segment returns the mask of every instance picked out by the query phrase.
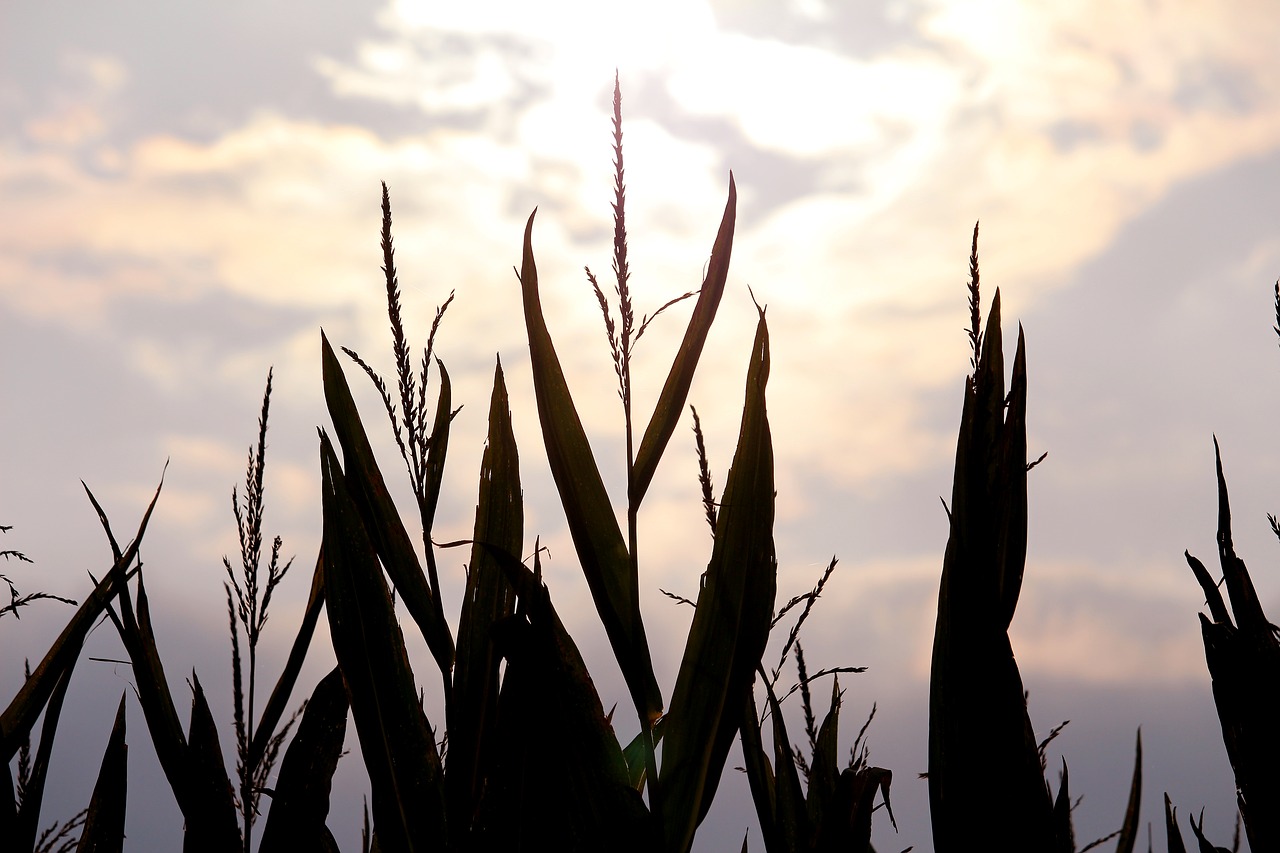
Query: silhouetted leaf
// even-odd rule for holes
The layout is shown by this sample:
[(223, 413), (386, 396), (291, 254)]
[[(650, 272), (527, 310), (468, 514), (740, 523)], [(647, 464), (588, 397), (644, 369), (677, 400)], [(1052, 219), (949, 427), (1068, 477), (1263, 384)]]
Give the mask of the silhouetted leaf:
[(1142, 787), (1142, 752), (1141, 729), (1137, 734), (1135, 753), (1135, 762), (1128, 801), (1115, 853), (1132, 853), (1135, 846), (1140, 824), (1140, 811)]
[(321, 431), (324, 578), (331, 637), (346, 687), (372, 790), (373, 816), (382, 848), (390, 853), (428, 850), (444, 843), (446, 836), (440, 761), (429, 725), (418, 700), (413, 674), (375, 551), (329, 439)]
[(736, 188), (730, 172), (727, 202), (712, 250), (704, 281), (684, 336), (636, 454), (632, 476), (629, 499), (633, 508), (639, 507), (656, 471), (658, 463), (682, 415), (695, 370), (725, 287), (729, 267), (736, 216)]
[(323, 569), (323, 551), (318, 556), (312, 579), (312, 583), (301, 624), (294, 640), (284, 667), (263, 711), (249, 751), (249, 765), (256, 767), (263, 757), (288, 705), (291, 693), (300, 672), (324, 602)]
[(696, 827), (711, 804), (731, 743), (739, 730), (744, 701), (767, 640), (776, 590), (776, 564), (773, 539), (774, 501), (773, 456), (764, 395), (769, 372), (768, 329), (761, 311), (746, 384), (746, 399), (737, 447), (723, 493), (712, 554), (699, 597), (668, 714), (661, 773), (666, 844), (671, 851), (689, 850)]
[(453, 662), (453, 641), (435, 590), (428, 583), (415, 550), (378, 467), (343, 371), (322, 331), (322, 371), (326, 402), (343, 455), (349, 491), (369, 539), (405, 605), (421, 631), (436, 661), (447, 689)]
[(1220, 451), (1215, 437), (1215, 458), (1219, 505), (1217, 538), (1219, 559), (1235, 622), (1231, 621), (1222, 597), (1203, 565), (1188, 553), (1186, 557), (1205, 594), (1213, 619), (1199, 613), (1205, 652), (1224, 742), (1235, 777), (1238, 804), (1251, 850), (1280, 849), (1280, 764), (1280, 731), (1274, 723), (1280, 707), (1280, 641), (1262, 609), (1246, 565), (1234, 552), (1228, 491)]
[[(1026, 376), (1024, 338), (1019, 334), (1009, 393), (1005, 394), (999, 291), (994, 297), (974, 376), (967, 379), (957, 447), (948, 542), (944, 558), (933, 652), (930, 698), (929, 784), (934, 845), (938, 853), (969, 849), (974, 839), (974, 816), (985, 815), (982, 843), (992, 850), (1054, 850), (1052, 803), (1043, 776), (1036, 739), (1026, 709), (1024, 690), (1007, 632), (1019, 595), (1026, 552), (1027, 499), (1026, 478)], [(982, 768), (983, 784), (974, 784), (975, 768)]]
[(193, 672), (192, 679), (193, 698), (188, 737), (186, 768), (188, 791), (183, 811), (185, 820), (183, 851), (188, 853), (231, 853), (239, 849), (242, 844), (233, 789), (228, 777), (215, 724), (200, 682)]
[(125, 699), (122, 695), (106, 750), (104, 754), (87, 813), (82, 833), (76, 848), (76, 853), (122, 853), (125, 827), (127, 795), (127, 759)]
[(663, 702), (654, 674), (639, 605), (638, 581), (623, 536), (578, 415), (542, 313), (537, 272), (532, 247), (534, 212), (526, 225), (520, 278), (535, 392), (545, 448), (574, 545), (597, 610), (636, 707), (650, 726), (662, 712)]
[(284, 755), (258, 853), (300, 850), (307, 851), (323, 849), (327, 832), (325, 822), (329, 812), (332, 781), (343, 748), (349, 704), (340, 668), (335, 667), (315, 688), (292, 740)]
[(656, 849), (650, 816), (638, 792), (630, 785), (622, 752), (579, 652), (556, 614), (546, 590), (536, 575), (509, 553), (491, 550), (519, 597), (518, 612), (498, 626), (497, 640), (507, 663), (500, 696), (493, 770), (489, 777), (475, 841), (478, 850), (645, 851)]
[(66, 694), (74, 667), (74, 660), (72, 666), (65, 671), (55, 687), (45, 710), (39, 743), (26, 785), (23, 789), (23, 798), (18, 814), (18, 828), (15, 836), (19, 849), (34, 849), (39, 832), (40, 814), (52, 747)]
[[(114, 566), (79, 607), (39, 664), (0, 717), (0, 756), (6, 766), (16, 753), (20, 744), (29, 734), (59, 680), (73, 666), (88, 633), (111, 599), (121, 591), (128, 576), (160, 492), (159, 485), (139, 525), (137, 533), (124, 552), (113, 554)], [(86, 490), (105, 527), (109, 527), (100, 506), (85, 486)]]
[[(470, 827), (478, 806), (483, 768), (490, 763), (498, 699), (500, 657), (493, 640), (494, 625), (512, 615), (515, 593), (489, 548), (475, 543), (472, 547), (466, 586), (459, 623), (453, 693), (448, 708), (449, 754), (447, 782), (450, 792), (451, 829), (458, 839)], [(523, 543), (523, 509), (518, 457), (501, 363), (496, 365), (489, 411), (488, 437), (482, 460), (473, 540), (513, 554), (519, 554)]]
[(1164, 796), (1164, 802), (1165, 822), (1168, 853), (1186, 853), (1186, 849), (1179, 830), (1177, 826), (1176, 813), (1166, 792)]

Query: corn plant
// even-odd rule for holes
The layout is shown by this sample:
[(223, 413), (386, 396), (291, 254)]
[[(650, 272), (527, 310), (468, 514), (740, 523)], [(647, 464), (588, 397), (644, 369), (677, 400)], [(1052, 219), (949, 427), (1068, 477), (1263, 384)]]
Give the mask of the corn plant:
[[(934, 845), (938, 853), (969, 848), (974, 842), (992, 850), (1035, 850), (1071, 852), (1075, 849), (1066, 763), (1056, 799), (1045, 780), (1043, 750), (1048, 741), (1038, 744), (1027, 710), (1026, 695), (1008, 635), (1023, 580), (1027, 543), (1027, 475), (1037, 462), (1027, 464), (1025, 341), (1020, 328), (1008, 391), (1005, 384), (999, 290), (994, 295), (984, 332), (980, 323), (980, 278), (975, 224), (969, 265), (970, 329), (973, 373), (966, 378), (951, 503), (947, 509), (950, 527), (940, 583), (930, 685), (929, 786)], [(1119, 834), (1118, 853), (1130, 853), (1135, 843), (1141, 780), (1140, 742), (1127, 811)], [(980, 840), (974, 837), (976, 816), (990, 815), (993, 808), (999, 811), (983, 823)], [(981, 767), (981, 785), (974, 780)]]
[[(80, 850), (120, 851), (123, 839), (126, 788), (124, 699), (119, 706), (88, 809), (68, 821), (39, 831), (40, 815), (48, 765), (64, 699), (77, 661), (89, 631), (137, 568), (132, 568), (158, 494), (158, 489), (141, 521), (137, 533), (122, 553), (117, 547), (113, 566), (78, 608), (33, 672), (28, 669), (23, 685), (0, 716), (0, 753), (7, 770), (0, 777), (0, 835), (9, 850), (37, 853), (64, 850), (77, 843)], [(34, 762), (30, 758), (30, 736), (37, 720), (42, 717), (41, 734)], [(20, 759), (16, 786), (7, 768), (16, 755)], [(86, 487), (91, 501), (98, 506)]]

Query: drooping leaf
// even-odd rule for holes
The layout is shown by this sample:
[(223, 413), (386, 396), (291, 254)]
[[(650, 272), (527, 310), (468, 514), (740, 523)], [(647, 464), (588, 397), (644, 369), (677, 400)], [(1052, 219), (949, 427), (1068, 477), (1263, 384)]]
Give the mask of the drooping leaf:
[(632, 507), (639, 507), (652, 480), (661, 457), (681, 417), (696, 368), (725, 287), (731, 254), (736, 215), (736, 188), (730, 172), (727, 202), (712, 250), (702, 288), (682, 341), (637, 452), (633, 469), (629, 499)]
[(322, 332), (322, 371), (326, 402), (343, 455), (349, 493), (369, 538), (401, 598), (423, 635), (441, 672), (447, 691), (453, 662), (453, 640), (435, 589), (429, 584), (410, 539), (378, 467), (344, 373), (327, 339)]
[(611, 850), (640, 852), (657, 849), (650, 816), (639, 793), (630, 785), (622, 752), (579, 651), (559, 619), (539, 578), (509, 553), (491, 550), (519, 597), (518, 611), (498, 626), (497, 640), (507, 664), (500, 694), (495, 764), (487, 782), (474, 842), (480, 851), (537, 850), (584, 851)]
[(730, 747), (742, 720), (743, 705), (767, 640), (776, 591), (776, 562), (773, 539), (774, 489), (772, 445), (765, 403), (765, 389), (769, 372), (768, 326), (761, 311), (748, 373), (743, 418), (734, 459), (728, 474), (720, 508), (712, 554), (700, 593), (668, 714), (661, 773), (666, 844), (671, 851), (688, 851), (696, 828), (709, 809)]
[(321, 431), (324, 579), (331, 637), (346, 688), (371, 787), (373, 816), (382, 848), (390, 853), (429, 850), (443, 844), (446, 837), (440, 758), (425, 715), (419, 702), (413, 675), (376, 553), (329, 438)]
[(86, 815), (83, 831), (76, 847), (76, 853), (122, 853), (125, 828), (127, 793), (127, 758), (125, 700), (122, 696)]
[(664, 702), (656, 681), (639, 606), (638, 577), (578, 415), (542, 313), (537, 272), (532, 247), (532, 229), (535, 212), (526, 224), (520, 280), (538, 412), (546, 451), (574, 545), (597, 610), (638, 712), (649, 726), (660, 716)]
[(344, 743), (349, 704), (340, 668), (335, 667), (315, 688), (292, 740), (284, 755), (258, 853), (275, 853), (282, 851), (323, 849), (327, 832), (326, 821), (329, 810), (332, 781)]
[[(494, 626), (512, 614), (515, 600), (514, 591), (489, 548), (475, 544), (471, 550), (469, 570), (459, 623), (453, 693), (448, 708), (449, 754), (446, 780), (450, 791), (451, 829), (457, 838), (471, 825), (478, 805), (483, 768), (493, 760), (483, 752), (490, 750), (496, 724), (500, 657), (493, 640)], [(501, 363), (496, 365), (489, 411), (488, 439), (482, 459), (473, 539), (512, 554), (520, 554), (523, 541), (523, 509), (518, 457)]]

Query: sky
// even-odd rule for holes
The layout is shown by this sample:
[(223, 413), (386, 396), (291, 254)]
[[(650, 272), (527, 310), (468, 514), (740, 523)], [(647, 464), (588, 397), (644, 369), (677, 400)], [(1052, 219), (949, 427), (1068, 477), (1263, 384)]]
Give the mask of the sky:
[[(739, 211), (728, 286), (689, 398), (702, 415), (714, 479), (723, 484), (737, 431), (757, 300), (768, 306), (774, 368), (767, 396), (777, 459), (779, 600), (809, 589), (834, 554), (840, 563), (803, 636), (811, 667), (868, 666), (841, 681), (849, 739), (876, 703), (869, 739), (872, 763), (892, 769), (897, 834), (879, 811), (873, 840), (878, 849), (931, 851), (925, 783), (928, 669), (956, 434), (968, 361), (967, 259), (978, 220), (984, 307), (999, 286), (1009, 342), (1019, 321), (1027, 335), (1029, 452), (1049, 454), (1030, 476), (1030, 554), (1012, 636), (1037, 734), (1072, 720), (1049, 749), (1051, 780), (1061, 755), (1069, 762), (1081, 843), (1119, 827), (1139, 726), (1145, 749), (1143, 820), (1158, 826), (1163, 792), (1225, 845), (1234, 827), (1234, 790), (1213, 706), (1196, 617), (1204, 602), (1181, 552), (1212, 560), (1216, 519), (1212, 436), (1221, 440), (1238, 544), (1270, 613), (1280, 609), (1268, 512), (1280, 511), (1274, 282), (1280, 274), (1280, 11), (1267, 1), (1040, 4), (1002, 0), (544, 2), (79, 3), (0, 3), (0, 523), (14, 527), (1, 541), (35, 562), (4, 567), (20, 588), (83, 598), (111, 555), (80, 481), (98, 495), (119, 533), (132, 530), (169, 464), (143, 552), (161, 651), (180, 707), (195, 668), (230, 746), (229, 658), (221, 557), (237, 553), (230, 492), (241, 481), (268, 370), (273, 369), (264, 526), (299, 563), (277, 593), (260, 658), (264, 680), (274, 680), (299, 619), (321, 530), (315, 428), (327, 423), (319, 379), (319, 330), (392, 373), (378, 241), (380, 180), (388, 183), (410, 342), (421, 348), (437, 307), (455, 293), (436, 341), (460, 404), (435, 534), (441, 542), (470, 534), (495, 356), (506, 369), (524, 484), (527, 544), (541, 535), (550, 594), (587, 658), (606, 706), (627, 699), (577, 565), (541, 447), (516, 279), (524, 220), (538, 208), (533, 237), (549, 324), (607, 484), (621, 501), (626, 447), (607, 343), (583, 265), (607, 278), (611, 243), (611, 93), (616, 69), (622, 85), (632, 288), (641, 314), (700, 284), (733, 170)], [(670, 694), (690, 616), (659, 589), (692, 595), (711, 548), (700, 507), (689, 424), (677, 430), (640, 518), (641, 598), (660, 682)], [(108, 624), (90, 636), (56, 746), (44, 820), (68, 817), (86, 804), (115, 706), (132, 681), (121, 648)], [(171, 849), (182, 827), (131, 698), (129, 848)], [(21, 657), (40, 657), (71, 609), (45, 601), (1, 623), (0, 695), (21, 685)], [(635, 354), (637, 412), (646, 420), (689, 314), (686, 303), (653, 324)], [(694, 849), (737, 849), (746, 830), (760, 849), (745, 783), (732, 769)], [(362, 777), (352, 755), (340, 767), (331, 823), (344, 850), (357, 847)], [(410, 496), (371, 385), (347, 370), (398, 497)], [(441, 552), (446, 611), (457, 613), (465, 554)], [(306, 691), (333, 664), (322, 625), (300, 685)], [(410, 643), (424, 684), (432, 664)]]

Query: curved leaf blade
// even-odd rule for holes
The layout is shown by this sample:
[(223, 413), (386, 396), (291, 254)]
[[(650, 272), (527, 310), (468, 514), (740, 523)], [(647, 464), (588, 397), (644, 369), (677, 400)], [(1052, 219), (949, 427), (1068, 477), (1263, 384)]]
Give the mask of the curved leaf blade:
[(683, 339), (637, 451), (633, 468), (629, 499), (633, 509), (639, 507), (655, 474), (658, 463), (681, 417), (696, 368), (725, 287), (729, 267), (736, 217), (736, 187), (730, 171), (727, 202), (712, 250), (705, 278)]
[(295, 734), (284, 756), (258, 853), (275, 853), (279, 851), (323, 849), (327, 830), (325, 823), (329, 811), (332, 780), (343, 748), (349, 704), (340, 668), (335, 667), (314, 689)]
[(538, 412), (548, 460), (567, 519), (569, 530), (595, 605), (638, 712), (650, 726), (661, 713), (663, 701), (654, 673), (639, 606), (638, 580), (628, 550), (572, 398), (542, 312), (537, 271), (531, 243), (535, 211), (526, 224), (520, 280)]
[(515, 555), (521, 552), (523, 537), (523, 509), (518, 456), (501, 362), (497, 362), (489, 410), (488, 440), (482, 458), (473, 540), (492, 547), (473, 544), (459, 624), (453, 694), (447, 708), (450, 747), (447, 779), (451, 801), (451, 814), (458, 817), (475, 815), (485, 766), (492, 761), (491, 746), (498, 702), (500, 657), (493, 640), (494, 627), (513, 613), (515, 593), (490, 549), (495, 548)]
[(105, 751), (87, 812), (83, 830), (76, 848), (76, 853), (122, 853), (125, 828), (127, 793), (127, 759), (125, 699), (122, 695), (106, 750)]
[(377, 463), (341, 366), (326, 337), (322, 331), (322, 372), (326, 402), (344, 458), (348, 490), (370, 539), (387, 572), (432, 652), (447, 687), (453, 662), (453, 641), (435, 590), (429, 584), (411, 540), (391, 497)]
[(390, 853), (426, 850), (443, 843), (446, 836), (440, 760), (427, 720), (419, 703), (410, 664), (374, 548), (329, 439), (321, 432), (324, 576), (327, 609), (334, 651), (341, 669), (372, 790), (373, 816), (382, 848)]
[(722, 498), (712, 555), (696, 608), (668, 714), (661, 772), (667, 850), (688, 851), (697, 825), (705, 815), (717, 787), (727, 754), (742, 721), (743, 705), (767, 641), (776, 591), (776, 562), (773, 538), (774, 504), (774, 472), (771, 439), (764, 394), (769, 372), (769, 344), (767, 324), (761, 311), (746, 384), (746, 397), (738, 444)]

